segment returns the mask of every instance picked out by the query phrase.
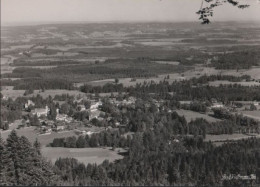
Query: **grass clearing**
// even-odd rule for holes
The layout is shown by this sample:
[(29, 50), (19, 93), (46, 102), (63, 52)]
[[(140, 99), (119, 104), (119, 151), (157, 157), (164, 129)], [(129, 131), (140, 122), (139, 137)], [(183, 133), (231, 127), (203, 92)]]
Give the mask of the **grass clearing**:
[[(27, 95), (26, 97), (30, 97), (37, 96), (37, 94), (38, 94), (44, 98), (47, 98), (49, 96), (54, 97), (55, 95), (59, 95), (66, 94), (71, 95), (75, 97), (77, 96), (84, 97), (86, 96), (86, 94), (77, 90), (66, 90), (58, 89), (56, 90), (46, 90), (43, 92), (42, 92), (39, 90), (34, 90), (34, 93), (32, 94)], [(23, 93), (24, 95), (25, 90), (13, 90), (13, 87), (11, 86), (6, 86), (1, 92), (3, 95), (13, 99), (16, 99), (18, 97), (24, 97)]]
[(54, 164), (56, 160), (61, 157), (62, 158), (72, 157), (83, 163), (87, 165), (88, 163), (95, 164), (93, 163), (100, 164), (106, 159), (112, 162), (118, 159), (122, 159), (124, 157), (120, 155), (115, 151), (113, 151), (108, 148), (64, 148), (58, 147), (54, 148), (50, 147), (44, 147), (42, 150), (43, 156), (44, 156)]
[(241, 111), (239, 112), (243, 114), (243, 115), (257, 120), (260, 121), (260, 110), (257, 110), (253, 111)]
[[(53, 138), (63, 138), (73, 136), (78, 136), (73, 132), (75, 131), (69, 131), (57, 133), (58, 132), (52, 132), (51, 134), (41, 135), (37, 134), (37, 132), (35, 129), (35, 127), (24, 127), (26, 128), (16, 129), (16, 131), (19, 136), (23, 136), (27, 137), (30, 142), (33, 143), (36, 139), (37, 138), (43, 147), (50, 143), (55, 139)], [(1, 131), (1, 136), (5, 141), (9, 134), (10, 134), (11, 130), (6, 130), (8, 131)]]
[(18, 135), (27, 137), (30, 142), (33, 143), (36, 139), (36, 137), (41, 144), (42, 148), (41, 150), (44, 157), (45, 157), (53, 163), (60, 157), (64, 158), (68, 157), (72, 157), (79, 160), (79, 162), (82, 162), (86, 164), (91, 163), (95, 163), (100, 164), (106, 159), (112, 162), (118, 159), (122, 159), (124, 157), (118, 154), (118, 150), (114, 151), (110, 150), (110, 148), (72, 148), (50, 147), (46, 147), (47, 144), (51, 143), (54, 139), (55, 138), (64, 138), (72, 136), (77, 136), (74, 131), (67, 131), (56, 133), (58, 132), (52, 132), (51, 134), (41, 135), (37, 134), (37, 132), (34, 127), (29, 127), (18, 129), (16, 129), (19, 125), (21, 120), (17, 120), (10, 126), (10, 130), (4, 131), (0, 131), (1, 135), (1, 136), (5, 141), (13, 128), (14, 130), (15, 128)]
[[(161, 74), (156, 77), (146, 78), (136, 78), (136, 80), (134, 81), (132, 81), (132, 78), (119, 78), (119, 84), (121, 83), (125, 87), (134, 86), (138, 83), (151, 82), (159, 83), (159, 82), (164, 80), (166, 76), (170, 75), (169, 76), (169, 79), (166, 80), (170, 83), (171, 83), (175, 81), (179, 81), (184, 79), (186, 78), (182, 77), (180, 73), (171, 73), (167, 74)], [(114, 83), (115, 81), (115, 79), (105, 79), (101, 80), (88, 82), (85, 84), (89, 84), (93, 86), (102, 86), (108, 83)], [(80, 85), (84, 85), (82, 84), (77, 84)]]
[(206, 115), (208, 114), (203, 114), (201, 113), (188, 110), (187, 110), (179, 109), (181, 110), (177, 110), (175, 111), (179, 114), (177, 115), (184, 116), (187, 121), (188, 122), (189, 122), (196, 119), (197, 118), (202, 118), (208, 121), (209, 122), (215, 122), (220, 121), (219, 119)]

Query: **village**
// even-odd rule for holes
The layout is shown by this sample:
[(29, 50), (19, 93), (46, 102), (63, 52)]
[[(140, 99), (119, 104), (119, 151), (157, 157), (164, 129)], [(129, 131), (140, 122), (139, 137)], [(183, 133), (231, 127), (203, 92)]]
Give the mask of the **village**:
[[(129, 119), (123, 122), (122, 118), (110, 114), (115, 112), (121, 113), (117, 108), (123, 106), (130, 106), (135, 108), (137, 100), (135, 97), (124, 94), (119, 97), (112, 94), (110, 96), (102, 97), (98, 96), (94, 97), (79, 96), (71, 97), (72, 100), (68, 101), (68, 100), (63, 101), (55, 100), (57, 98), (62, 97), (62, 95), (58, 96), (58, 95), (51, 99), (52, 104), (42, 106), (38, 108), (32, 98), (25, 99), (22, 108), (22, 117), (21, 122), (16, 129), (32, 126), (35, 126), (38, 135), (47, 135), (53, 133), (51, 132), (61, 133), (70, 131), (75, 133), (75, 135), (90, 135), (94, 133), (99, 133), (108, 130), (118, 130), (118, 128), (124, 128), (128, 125)], [(172, 109), (167, 107), (165, 104), (166, 101), (162, 99), (152, 99), (151, 101), (145, 103), (145, 107), (148, 108), (153, 104), (156, 111), (165, 110), (169, 113), (176, 111), (179, 115), (184, 116), (188, 122), (200, 117), (210, 122), (215, 122), (220, 120), (224, 120), (228, 116), (237, 115), (241, 115), (257, 121), (259, 126), (259, 117), (250, 114), (250, 112), (258, 112), (260, 108), (259, 102), (253, 101), (237, 101), (226, 103), (221, 102), (214, 99), (210, 101), (200, 102), (202, 101), (179, 101), (179, 108)], [(109, 107), (104, 105), (104, 101), (116, 111), (111, 112), (105, 108)], [(257, 129), (244, 131), (243, 132), (259, 133), (259, 127)], [(68, 110), (68, 102), (72, 102), (69, 106), (74, 106), (73, 112)], [(8, 96), (3, 96), (3, 101), (8, 101)], [(6, 120), (5, 123), (9, 123)], [(7, 124), (11, 125), (12, 123)]]
[[(50, 134), (54, 132), (60, 133), (70, 131), (74, 131), (76, 135), (89, 135), (100, 132), (104, 130), (121, 127), (125, 127), (120, 122), (114, 119), (101, 109), (103, 104), (101, 97), (87, 100), (82, 98), (78, 97), (73, 99), (73, 105), (75, 109), (74, 113), (66, 114), (66, 112), (62, 111), (61, 107), (67, 105), (66, 101), (57, 101), (53, 100), (52, 108), (46, 104), (45, 107), (37, 107), (35, 103), (30, 99), (25, 99), (25, 102), (22, 107), (22, 114), (21, 124), (18, 125), (17, 130), (25, 127), (34, 126), (36, 127), (37, 134), (42, 135), (46, 135)], [(115, 106), (124, 105), (126, 106), (135, 104), (136, 99), (132, 97), (119, 101), (114, 97), (107, 100), (107, 101)], [(8, 97), (4, 96), (2, 101), (8, 101)], [(82, 116), (75, 116), (75, 110), (77, 114)], [(5, 123), (9, 123), (6, 120)], [(7, 125), (11, 125), (11, 123)]]

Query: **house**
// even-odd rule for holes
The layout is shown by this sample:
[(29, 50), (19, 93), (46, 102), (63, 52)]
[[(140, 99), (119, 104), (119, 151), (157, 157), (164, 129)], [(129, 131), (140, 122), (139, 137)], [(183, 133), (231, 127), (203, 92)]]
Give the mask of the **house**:
[(3, 96), (2, 100), (3, 99), (4, 100), (8, 100), (10, 98), (7, 96)]
[(24, 108), (27, 109), (28, 109), (29, 106), (35, 106), (35, 103), (33, 101), (29, 100), (28, 100), (26, 104), (25, 102)]
[(56, 124), (53, 129), (56, 131), (61, 131), (65, 129), (65, 126), (61, 123), (57, 124)]
[(102, 102), (100, 101), (96, 102), (95, 102), (91, 104), (90, 109), (91, 111), (95, 111), (96, 110), (101, 106), (102, 106)]
[(213, 108), (223, 108), (225, 106), (223, 104), (219, 103), (212, 103), (214, 104), (210, 107)]
[(69, 116), (65, 114), (60, 114), (58, 113), (56, 117), (56, 120), (59, 121), (63, 121), (68, 122), (68, 123), (72, 121), (72, 118), (71, 117), (67, 117)]
[(34, 111), (32, 113), (33, 115), (37, 115), (37, 117), (43, 116), (47, 116), (47, 114), (48, 114), (50, 110), (48, 106), (46, 106), (44, 110), (44, 108), (38, 108), (34, 109)]

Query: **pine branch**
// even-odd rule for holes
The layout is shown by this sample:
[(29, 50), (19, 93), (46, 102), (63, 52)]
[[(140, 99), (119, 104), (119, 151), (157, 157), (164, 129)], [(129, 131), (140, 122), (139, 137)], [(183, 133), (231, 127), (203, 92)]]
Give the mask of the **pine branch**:
[[(203, 21), (200, 23), (205, 24), (209, 24), (210, 22), (210, 17), (213, 17), (214, 9), (216, 7), (223, 5), (224, 3), (228, 3), (236, 7), (242, 9), (247, 8), (250, 6), (246, 4), (241, 4), (237, 1), (233, 0), (202, 0), (202, 3), (199, 11), (195, 13), (198, 13), (196, 14), (200, 15), (199, 20)], [(205, 7), (203, 7), (203, 2), (206, 1), (204, 2), (209, 3), (209, 5)]]

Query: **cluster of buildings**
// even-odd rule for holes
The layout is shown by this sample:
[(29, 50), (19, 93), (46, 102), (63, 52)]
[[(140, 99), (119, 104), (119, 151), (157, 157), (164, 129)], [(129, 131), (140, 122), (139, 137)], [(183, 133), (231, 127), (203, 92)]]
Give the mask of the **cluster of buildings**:
[[(29, 100), (24, 104), (24, 109), (31, 112), (29, 113), (36, 116), (39, 120), (41, 125), (40, 128), (40, 132), (43, 134), (48, 134), (52, 132), (53, 131), (61, 131), (66, 129), (66, 124), (70, 124), (74, 121), (72, 117), (71, 117), (66, 114), (61, 114), (58, 108), (56, 110), (56, 116), (55, 120), (48, 120), (47, 117), (50, 112), (50, 108), (47, 105), (43, 108), (35, 108), (35, 104), (33, 101)], [(81, 112), (85, 111), (89, 112), (89, 120), (91, 120), (95, 118), (101, 120), (98, 118), (101, 118), (100, 115), (102, 112), (100, 109), (101, 105), (102, 107), (102, 102), (100, 101), (91, 101), (90, 109), (86, 109), (85, 105), (83, 104), (82, 103), (82, 99), (76, 101), (77, 103), (77, 110)], [(28, 110), (29, 108), (33, 110)]]
[(130, 105), (135, 103), (136, 102), (136, 98), (132, 97), (127, 98), (129, 99), (125, 99), (121, 101), (116, 100), (116, 98), (111, 98), (110, 101), (111, 103), (117, 106), (122, 105)]

